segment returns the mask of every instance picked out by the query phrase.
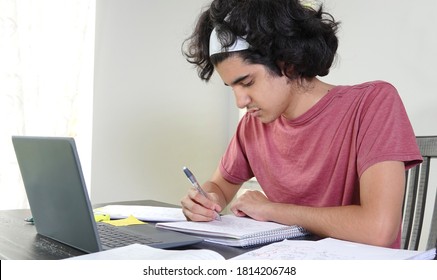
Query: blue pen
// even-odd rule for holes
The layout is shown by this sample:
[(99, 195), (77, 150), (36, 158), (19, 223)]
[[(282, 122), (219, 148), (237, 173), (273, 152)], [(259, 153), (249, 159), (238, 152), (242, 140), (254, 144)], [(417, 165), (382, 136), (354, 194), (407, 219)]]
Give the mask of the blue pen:
[[(210, 199), (208, 195), (201, 187), (197, 180), (193, 174), (187, 167), (183, 167), (183, 170), (185, 174), (188, 178), (191, 183), (197, 190), (200, 193), (205, 197), (208, 199)], [(216, 216), (215, 219), (221, 221), (221, 219), (220, 215), (216, 212)]]

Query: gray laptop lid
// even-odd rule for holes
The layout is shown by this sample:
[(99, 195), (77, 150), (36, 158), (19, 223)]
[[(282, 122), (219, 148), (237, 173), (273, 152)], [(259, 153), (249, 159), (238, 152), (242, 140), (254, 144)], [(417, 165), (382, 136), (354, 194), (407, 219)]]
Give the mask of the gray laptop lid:
[[(25, 187), (36, 229), (38, 233), (86, 252), (96, 252), (102, 250), (92, 209), (81, 168), (74, 139), (66, 137), (47, 137), (13, 136), (12, 140)], [(168, 248), (201, 242), (201, 240), (192, 236), (175, 234), (176, 232), (167, 231), (163, 232), (150, 225), (129, 226), (129, 231), (136, 230), (143, 234), (159, 236), (162, 242), (153, 247)]]

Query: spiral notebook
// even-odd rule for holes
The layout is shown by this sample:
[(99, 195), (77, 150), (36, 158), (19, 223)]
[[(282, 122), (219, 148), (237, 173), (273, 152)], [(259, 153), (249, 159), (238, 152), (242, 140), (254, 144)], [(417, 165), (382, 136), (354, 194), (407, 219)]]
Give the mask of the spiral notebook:
[(182, 232), (195, 235), (202, 237), (205, 241), (235, 247), (247, 247), (263, 245), (287, 239), (293, 239), (305, 236), (310, 233), (303, 228), (296, 225), (291, 226), (270, 222), (264, 222), (245, 217), (239, 217), (232, 215), (223, 215), (221, 221), (201, 222), (184, 221), (180, 222), (175, 222), (157, 223), (155, 227)]

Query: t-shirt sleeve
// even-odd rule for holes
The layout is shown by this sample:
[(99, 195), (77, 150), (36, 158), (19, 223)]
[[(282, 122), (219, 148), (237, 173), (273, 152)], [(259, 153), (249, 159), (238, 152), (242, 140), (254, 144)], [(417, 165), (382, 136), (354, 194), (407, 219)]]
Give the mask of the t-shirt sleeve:
[(372, 91), (367, 96), (367, 98), (363, 104), (364, 107), (361, 116), (359, 116), (360, 126), (360, 130), (357, 135), (357, 170), (360, 177), (367, 168), (377, 163), (384, 161), (402, 161), (407, 169), (419, 164), (422, 160), (413, 129), (409, 120), (404, 106), (396, 89), (390, 84), (381, 82), (377, 83), (367, 89)]
[(246, 155), (244, 147), (244, 142), (241, 136), (244, 132), (245, 116), (240, 121), (235, 134), (231, 140), (224, 155), (222, 156), (219, 167), (222, 176), (229, 182), (233, 184), (241, 184), (250, 179), (254, 176)]

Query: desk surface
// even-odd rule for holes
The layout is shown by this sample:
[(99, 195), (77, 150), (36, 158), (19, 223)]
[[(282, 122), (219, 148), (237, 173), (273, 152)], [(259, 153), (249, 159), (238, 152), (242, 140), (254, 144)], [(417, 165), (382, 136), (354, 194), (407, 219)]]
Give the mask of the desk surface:
[[(17, 210), (0, 210), (0, 259), (29, 260), (51, 260), (62, 259), (85, 254), (84, 252), (73, 248), (46, 237), (37, 234), (34, 225), (28, 223), (24, 220), (31, 215), (30, 210), (26, 209), (21, 209)], [(219, 245), (206, 242), (203, 242), (193, 245), (176, 248), (173, 249), (209, 249), (218, 252), (227, 259), (254, 249), (238, 248)], [(115, 202), (111, 204), (131, 204), (142, 205), (161, 206), (178, 207), (173, 205), (150, 200), (145, 200), (141, 201)], [(102, 205), (95, 205), (97, 207)]]

